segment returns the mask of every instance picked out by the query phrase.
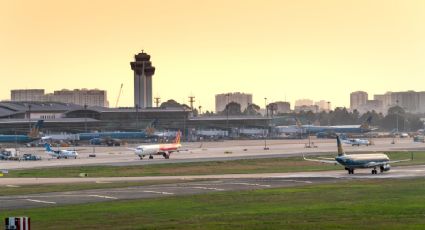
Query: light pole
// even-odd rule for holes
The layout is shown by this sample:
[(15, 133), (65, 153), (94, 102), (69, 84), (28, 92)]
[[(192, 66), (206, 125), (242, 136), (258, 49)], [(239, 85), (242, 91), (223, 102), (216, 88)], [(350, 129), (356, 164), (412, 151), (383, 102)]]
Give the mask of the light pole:
[(228, 137), (230, 133), (229, 130), (229, 100), (230, 94), (228, 94), (230, 93), (226, 94), (227, 99), (226, 110), (226, 129), (228, 133)]
[(137, 104), (135, 105), (136, 115), (136, 129), (138, 132), (139, 124), (139, 112), (138, 114), (139, 105)]
[(397, 98), (396, 103), (396, 112), (395, 110), (396, 116), (396, 132), (393, 136), (393, 140), (391, 144), (395, 144), (395, 136), (399, 134), (398, 129), (399, 131), (398, 112), (398, 104), (399, 100)]
[(396, 114), (396, 131), (398, 135), (399, 131), (399, 127), (398, 116), (399, 111), (398, 110), (398, 102), (400, 101), (396, 100), (397, 107)]
[(87, 104), (84, 104), (84, 110), (85, 116), (84, 114), (85, 120), (85, 131), (87, 134)]
[(269, 150), (269, 148), (267, 146), (267, 129), (268, 117), (268, 113), (267, 98), (266, 97), (264, 98), (265, 102), (266, 115), (266, 119), (264, 133), (264, 150)]
[(29, 104), (28, 107), (28, 120), (29, 128), (29, 132), (31, 132), (31, 104)]

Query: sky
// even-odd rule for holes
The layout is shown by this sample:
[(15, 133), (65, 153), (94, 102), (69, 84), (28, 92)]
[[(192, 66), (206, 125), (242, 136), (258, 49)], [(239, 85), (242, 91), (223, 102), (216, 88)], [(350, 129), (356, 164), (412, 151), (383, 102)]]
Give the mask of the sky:
[(48, 93), (58, 89), (95, 88), (107, 90), (110, 104), (115, 105), (120, 85), (125, 84), (118, 106), (133, 106), (133, 75), (129, 63), (142, 49), (149, 54), (157, 72), (153, 77), (153, 96), (163, 100), (174, 99), (181, 103), (188, 103), (188, 96), (195, 96), (195, 107), (201, 105), (204, 110), (214, 110), (214, 94), (230, 92), (252, 93), (254, 102), (263, 107), (265, 96), (269, 101), (290, 101), (292, 106), (296, 99), (306, 98), (331, 101), (333, 106), (349, 106), (349, 95), (351, 91), (364, 90), (371, 95), (394, 91), (415, 90), (424, 92), (425, 60), (425, 0), (402, 0), (398, 1), (386, 0), (296, 0), (160, 0), (156, 1), (134, 0), (60, 0), (0, 0), (0, 100), (10, 99), (10, 89), (44, 88)]

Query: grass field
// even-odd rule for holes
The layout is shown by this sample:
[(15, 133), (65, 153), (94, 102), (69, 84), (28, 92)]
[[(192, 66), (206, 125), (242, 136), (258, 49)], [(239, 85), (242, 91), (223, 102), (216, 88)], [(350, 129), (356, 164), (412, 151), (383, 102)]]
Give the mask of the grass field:
[[(316, 171), (340, 169), (343, 167), (339, 166), (306, 161), (299, 157), (290, 157), (288, 158), (276, 158), (254, 159), (243, 160), (221, 161), (202, 162), (190, 163), (158, 164), (138, 166), (82, 166), (72, 167), (50, 168), (38, 169), (12, 170), (4, 177), (77, 177), (81, 173), (88, 173), (88, 177), (119, 177), (142, 176), (158, 176), (181, 175), (196, 175), (219, 174), (265, 173), (284, 172), (309, 171)], [(416, 152), (413, 161), (405, 162), (396, 165), (425, 164), (425, 152)], [(391, 160), (403, 159), (410, 158), (410, 153), (404, 152), (396, 152), (388, 154)]]
[(291, 188), (272, 189), (238, 192), (225, 192), (190, 196), (159, 198), (147, 200), (117, 201), (79, 205), (11, 211), (0, 213), (1, 218), (9, 216), (31, 216), (33, 229), (422, 229), (425, 225), (425, 180), (421, 179), (399, 180), (375, 180), (348, 182), (334, 184), (316, 185)]
[[(4, 186), (0, 186), (0, 196), (32, 194), (54, 192), (76, 191), (83, 190), (96, 189), (115, 188), (121, 188), (135, 186), (141, 186), (162, 184), (179, 183), (187, 182), (188, 181), (176, 180), (162, 180), (158, 181), (152, 180), (154, 181), (132, 182), (122, 182), (100, 183), (88, 183), (54, 184), (30, 185), (24, 185), (17, 187)], [(192, 180), (189, 182), (198, 181), (200, 180)]]

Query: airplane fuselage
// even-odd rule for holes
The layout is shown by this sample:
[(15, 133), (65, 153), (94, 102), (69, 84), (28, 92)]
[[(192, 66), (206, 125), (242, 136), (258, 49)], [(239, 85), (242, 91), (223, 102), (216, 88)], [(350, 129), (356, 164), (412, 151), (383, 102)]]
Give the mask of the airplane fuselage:
[[(376, 164), (378, 163), (382, 163), (389, 162), (390, 160), (386, 154), (378, 153), (376, 154), (365, 154), (345, 155), (339, 156), (335, 158), (335, 160), (346, 168), (352, 169), (357, 168), (376, 168)], [(389, 169), (389, 164), (384, 164), (384, 168), (389, 170), (385, 170), (386, 171), (390, 170)]]
[(181, 144), (178, 144), (175, 143), (171, 144), (162, 144), (146, 145), (142, 145), (138, 146), (135, 150), (135, 154), (142, 158), (143, 156), (148, 155), (164, 155), (164, 154), (169, 156), (170, 153), (178, 150), (181, 146)]

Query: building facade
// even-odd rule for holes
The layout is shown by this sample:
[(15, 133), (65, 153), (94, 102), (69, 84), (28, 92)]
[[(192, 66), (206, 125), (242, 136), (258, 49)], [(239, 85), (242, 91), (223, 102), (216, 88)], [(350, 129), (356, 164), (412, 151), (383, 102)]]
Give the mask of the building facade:
[(288, 102), (279, 101), (277, 102), (272, 103), (275, 104), (276, 107), (275, 110), (276, 113), (290, 113), (291, 111), (290, 103)]
[(152, 77), (155, 72), (155, 67), (152, 66), (150, 59), (150, 55), (149, 55), (143, 51), (135, 56), (135, 61), (131, 62), (131, 68), (134, 72), (134, 106), (140, 108), (152, 107)]
[(243, 111), (247, 108), (249, 104), (252, 104), (252, 94), (240, 93), (241, 92), (236, 92), (234, 93), (229, 93), (219, 94), (215, 95), (215, 110), (217, 113), (225, 110), (227, 104), (233, 102), (240, 104), (241, 108), (241, 111)]
[(366, 103), (368, 100), (368, 93), (363, 91), (355, 91), (357, 92), (352, 92), (350, 95), (350, 108), (351, 110), (355, 110), (359, 108), (360, 105), (366, 104)]
[(17, 89), (15, 90), (11, 90), (11, 101), (18, 101), (16, 102), (23, 101), (37, 101), (41, 99), (44, 95), (45, 92), (44, 89)]
[(323, 111), (329, 112), (331, 109), (331, 103), (330, 101), (322, 100), (321, 100), (314, 103), (316, 104), (314, 105), (318, 106), (320, 112)]
[(44, 90), (38, 89), (28, 89), (26, 90), (11, 90), (11, 101), (20, 102), (18, 101), (37, 102), (35, 101), (44, 102), (55, 102), (70, 103), (80, 105), (95, 106), (108, 107), (107, 94), (106, 90), (92, 89), (79, 89), (69, 90), (65, 89), (59, 90), (54, 91), (54, 93), (45, 94)]
[(381, 101), (383, 105), (383, 110), (385, 114), (388, 110), (388, 109), (395, 106), (399, 106), (409, 113), (425, 113), (425, 91), (420, 92), (410, 91), (403, 91), (401, 92), (388, 92), (384, 94), (380, 95), (375, 95), (373, 99)]
[(304, 106), (313, 106), (313, 100), (309, 99), (299, 99), (295, 101), (295, 106), (299, 107)]
[(60, 90), (54, 91), (53, 95), (46, 95), (46, 101), (54, 101), (66, 103), (71, 103), (79, 105), (95, 106), (108, 107), (107, 94), (106, 90), (92, 89), (77, 89), (71, 90), (64, 89)]

